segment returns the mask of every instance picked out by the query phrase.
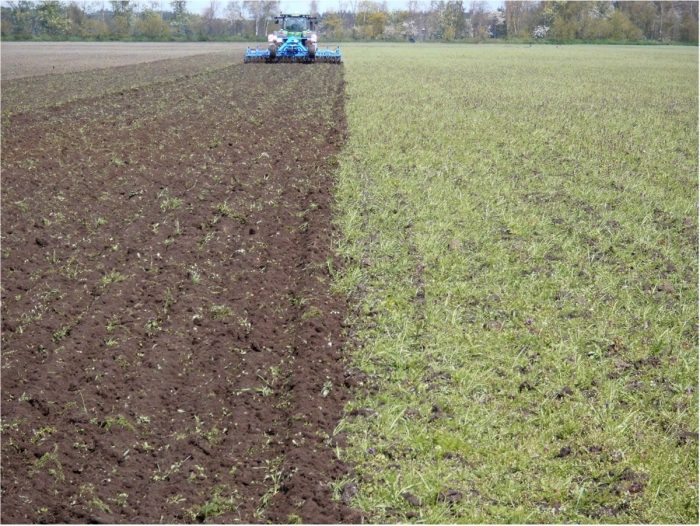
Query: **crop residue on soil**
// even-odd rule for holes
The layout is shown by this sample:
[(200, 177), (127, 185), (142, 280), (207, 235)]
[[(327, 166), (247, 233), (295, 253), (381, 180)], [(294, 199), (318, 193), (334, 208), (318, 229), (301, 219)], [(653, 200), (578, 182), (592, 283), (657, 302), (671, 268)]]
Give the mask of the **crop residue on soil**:
[(342, 68), (333, 65), (231, 66), (182, 79), (10, 116), (3, 122), (2, 287), (3, 522), (266, 522), (355, 522), (359, 518), (332, 497), (331, 481), (344, 475), (346, 468), (335, 459), (331, 437), (346, 398), (347, 379), (341, 362), (343, 303), (329, 293), (331, 171), (344, 135)]

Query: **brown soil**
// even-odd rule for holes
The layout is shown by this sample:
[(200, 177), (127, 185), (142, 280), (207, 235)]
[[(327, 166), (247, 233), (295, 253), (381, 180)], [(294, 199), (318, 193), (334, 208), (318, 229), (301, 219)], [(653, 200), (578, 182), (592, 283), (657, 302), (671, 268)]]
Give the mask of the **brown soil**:
[(123, 92), (5, 116), (3, 123), (2, 268), (2, 522), (358, 522), (361, 518), (333, 497), (332, 483), (348, 471), (333, 455), (334, 431), (352, 380), (342, 368), (344, 304), (329, 292), (329, 263), (332, 259), (330, 213), (333, 159), (344, 139), (342, 66), (260, 65), (222, 67), (175, 82), (161, 82)]
[(216, 53), (230, 53), (245, 49), (246, 44), (239, 43), (189, 42), (154, 43), (118, 42), (3, 42), (1, 49), (1, 63), (2, 81), (6, 80), (51, 74), (60, 74), (79, 71), (108, 68), (195, 55), (206, 55)]
[[(117, 93), (162, 82), (171, 82), (190, 78), (190, 76), (216, 70), (242, 61), (243, 52), (242, 48), (234, 48), (228, 53), (215, 53), (183, 57), (178, 59), (153, 60), (147, 64), (129, 64), (87, 71), (79, 70), (64, 74), (49, 74), (39, 77), (27, 77), (6, 79), (3, 72), (2, 85), (2, 106), (3, 114), (32, 111), (41, 108), (62, 104), (67, 102)], [(82, 60), (75, 60), (80, 65)], [(93, 64), (89, 59), (86, 64)]]

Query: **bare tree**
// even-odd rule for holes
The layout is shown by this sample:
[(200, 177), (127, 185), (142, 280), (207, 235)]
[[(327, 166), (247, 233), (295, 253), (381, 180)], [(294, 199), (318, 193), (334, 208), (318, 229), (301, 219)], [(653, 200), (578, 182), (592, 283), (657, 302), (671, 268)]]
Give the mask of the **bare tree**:
[(272, 15), (279, 12), (279, 0), (267, 1), (263, 1), (245, 0), (243, 3), (243, 9), (254, 19), (255, 25), (255, 36), (257, 37), (263, 34), (267, 33), (268, 24)]
[(237, 0), (229, 1), (224, 12), (224, 16), (229, 25), (230, 29), (233, 34), (241, 34), (243, 30), (243, 8), (241, 2)]
[(222, 31), (221, 22), (219, 18), (220, 5), (217, 0), (211, 0), (209, 5), (205, 9), (202, 15), (202, 32), (208, 36), (213, 36), (218, 34)]

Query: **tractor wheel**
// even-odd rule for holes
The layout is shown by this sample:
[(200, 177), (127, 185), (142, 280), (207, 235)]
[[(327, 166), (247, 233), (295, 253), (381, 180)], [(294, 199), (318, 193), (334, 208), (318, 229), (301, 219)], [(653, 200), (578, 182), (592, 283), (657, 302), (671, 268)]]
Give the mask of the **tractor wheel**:
[(309, 58), (314, 59), (316, 54), (317, 48), (317, 44), (312, 42), (309, 42), (307, 46)]

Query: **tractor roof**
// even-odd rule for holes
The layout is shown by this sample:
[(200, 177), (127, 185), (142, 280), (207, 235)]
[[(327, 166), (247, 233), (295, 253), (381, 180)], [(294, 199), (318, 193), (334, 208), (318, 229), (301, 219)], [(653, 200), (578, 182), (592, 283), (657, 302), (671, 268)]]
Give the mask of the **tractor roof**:
[(286, 13), (288, 14), (281, 14), (275, 17), (276, 19), (278, 18), (282, 18), (293, 17), (300, 18), (317, 19), (317, 17), (312, 15), (306, 14), (292, 14)]

